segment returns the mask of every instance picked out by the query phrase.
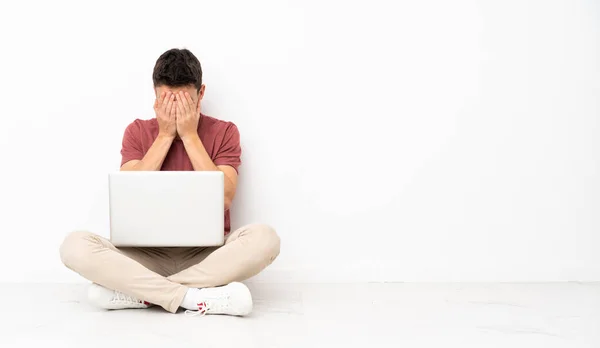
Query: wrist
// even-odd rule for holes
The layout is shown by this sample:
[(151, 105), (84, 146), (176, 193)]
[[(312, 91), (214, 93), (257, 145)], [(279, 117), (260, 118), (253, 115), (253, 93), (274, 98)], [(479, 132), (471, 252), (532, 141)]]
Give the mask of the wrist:
[(199, 135), (198, 134), (194, 132), (195, 133), (185, 134), (180, 135), (181, 140), (185, 143), (188, 142), (195, 141), (193, 140), (199, 139)]
[(168, 141), (173, 141), (175, 139), (175, 135), (162, 133), (159, 132), (158, 137), (157, 135), (157, 140)]

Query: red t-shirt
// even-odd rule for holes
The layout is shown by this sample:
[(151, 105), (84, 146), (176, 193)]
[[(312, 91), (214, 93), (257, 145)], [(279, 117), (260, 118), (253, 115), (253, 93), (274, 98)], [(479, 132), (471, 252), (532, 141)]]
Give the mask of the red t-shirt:
[[(215, 165), (228, 165), (237, 170), (241, 163), (241, 152), (239, 132), (235, 124), (217, 119), (201, 114), (198, 130), (199, 136), (207, 152)], [(121, 165), (132, 160), (142, 160), (158, 135), (159, 129), (156, 118), (148, 120), (137, 119), (126, 128), (123, 139), (121, 152), (122, 158)], [(162, 165), (161, 171), (194, 171), (193, 167), (181, 139), (176, 138), (173, 142)], [(224, 224), (226, 235), (230, 230), (230, 218), (229, 211), (225, 211)]]

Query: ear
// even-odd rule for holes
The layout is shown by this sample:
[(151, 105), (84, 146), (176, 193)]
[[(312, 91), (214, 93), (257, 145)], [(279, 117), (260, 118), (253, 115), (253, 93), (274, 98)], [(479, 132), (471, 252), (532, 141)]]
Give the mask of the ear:
[(198, 101), (200, 102), (202, 99), (204, 95), (205, 91), (205, 85), (203, 84), (200, 88), (198, 92)]

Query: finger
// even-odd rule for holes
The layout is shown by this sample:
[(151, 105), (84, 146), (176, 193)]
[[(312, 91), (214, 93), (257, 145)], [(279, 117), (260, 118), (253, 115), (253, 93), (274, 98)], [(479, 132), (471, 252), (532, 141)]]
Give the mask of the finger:
[(194, 102), (191, 97), (191, 95), (187, 92), (186, 91), (185, 96), (188, 104), (188, 108), (190, 112), (193, 112), (195, 108), (194, 107)]
[(182, 122), (186, 119), (187, 115), (187, 114), (183, 105), (183, 102), (178, 100), (178, 104), (176, 105), (177, 115), (177, 120), (178, 122)]
[(172, 95), (172, 93), (170, 92), (164, 92), (164, 96), (162, 100), (162, 107), (164, 111), (166, 111), (170, 100)]
[(182, 109), (180, 104), (182, 103), (178, 99), (177, 104), (175, 107), (176, 118), (179, 120), (183, 119), (184, 114), (185, 115)]
[(182, 110), (182, 112), (186, 112), (187, 113), (189, 109), (187, 104), (187, 100), (183, 91), (180, 91), (178, 97), (178, 102), (181, 102)]
[(159, 105), (162, 107), (166, 106), (169, 101), (169, 94), (172, 92), (163, 91), (160, 95)]
[(156, 110), (160, 109), (162, 105), (163, 94), (164, 92), (161, 93), (161, 94), (155, 97), (154, 108)]
[(182, 117), (186, 116), (187, 115), (187, 111), (186, 102), (184, 96), (181, 95), (181, 92), (179, 98), (178, 96), (177, 105), (178, 109), (180, 112)]
[(171, 112), (169, 113), (169, 117), (171, 121), (176, 120), (177, 118), (177, 114), (178, 114), (176, 105), (174, 102), (174, 106), (172, 108)]
[(168, 116), (171, 112), (174, 104), (174, 98), (175, 98), (174, 94), (170, 93), (169, 93), (170, 95), (166, 104), (166, 106), (165, 110)]

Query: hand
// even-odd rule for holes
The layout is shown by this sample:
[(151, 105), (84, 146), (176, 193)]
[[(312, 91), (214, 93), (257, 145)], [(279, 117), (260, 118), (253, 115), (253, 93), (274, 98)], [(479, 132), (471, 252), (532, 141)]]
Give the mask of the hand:
[(200, 103), (199, 100), (196, 106), (188, 92), (180, 91), (177, 97), (176, 116), (177, 132), (182, 139), (199, 134), (197, 130), (200, 117)]
[(170, 92), (163, 92), (155, 101), (154, 108), (159, 127), (159, 135), (163, 135), (174, 138), (177, 134), (176, 115), (175, 108), (176, 110), (175, 101), (174, 102), (175, 96)]

